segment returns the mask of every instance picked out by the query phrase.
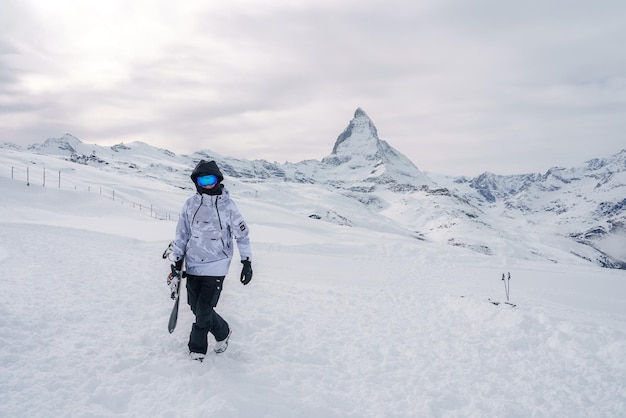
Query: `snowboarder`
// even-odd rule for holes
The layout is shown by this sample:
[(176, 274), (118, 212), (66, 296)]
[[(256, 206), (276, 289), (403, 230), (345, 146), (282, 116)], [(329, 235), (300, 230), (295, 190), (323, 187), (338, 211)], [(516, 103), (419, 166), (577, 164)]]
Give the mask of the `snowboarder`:
[(173, 243), (172, 255), (175, 269), (179, 274), (182, 269), (184, 259), (187, 281), (188, 302), (195, 317), (195, 322), (192, 327), (188, 343), (190, 358), (202, 361), (208, 349), (208, 333), (212, 334), (216, 340), (214, 351), (219, 354), (226, 350), (231, 332), (230, 326), (214, 309), (217, 305), (223, 285), (223, 281), (228, 272), (233, 255), (233, 236), (235, 238), (243, 266), (240, 277), (241, 284), (246, 285), (252, 280), (251, 253), (248, 227), (234, 202), (230, 198), (228, 190), (221, 183), (224, 178), (215, 161), (201, 160), (190, 175), (198, 193), (188, 199), (183, 206), (176, 229), (176, 237)]

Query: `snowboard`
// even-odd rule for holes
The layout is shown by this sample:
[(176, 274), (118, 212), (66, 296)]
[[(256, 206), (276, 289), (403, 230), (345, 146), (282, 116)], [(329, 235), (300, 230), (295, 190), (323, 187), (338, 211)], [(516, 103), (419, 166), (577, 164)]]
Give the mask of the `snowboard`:
[[(176, 271), (176, 270), (173, 264), (171, 267), (171, 273), (168, 279), (168, 284), (172, 292), (171, 297), (175, 302), (171, 312), (170, 317), (168, 323), (168, 330), (170, 334), (174, 331), (177, 323), (179, 307), (180, 293), (180, 289), (182, 278), (180, 275), (181, 273)], [(163, 259), (167, 259), (169, 255), (173, 250), (173, 246), (174, 242), (172, 240), (169, 244), (162, 256)], [(174, 289), (170, 284), (170, 280), (177, 280), (177, 284)]]
[(168, 324), (168, 330), (170, 334), (174, 332), (177, 322), (179, 308), (180, 292), (179, 292), (175, 300), (175, 302), (172, 310), (170, 316)]
[(167, 279), (169, 280), (176, 281), (175, 286), (170, 285), (172, 292), (171, 296), (175, 302), (171, 312), (170, 317), (168, 323), (168, 330), (170, 334), (174, 331), (177, 323), (179, 307), (180, 295), (180, 289), (182, 282), (181, 272), (176, 270), (174, 266), (172, 265), (171, 279)]

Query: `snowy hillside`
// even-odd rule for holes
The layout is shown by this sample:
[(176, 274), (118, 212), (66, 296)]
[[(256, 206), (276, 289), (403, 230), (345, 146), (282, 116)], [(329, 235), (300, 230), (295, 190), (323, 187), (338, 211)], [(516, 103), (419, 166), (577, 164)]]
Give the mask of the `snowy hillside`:
[(561, 168), (552, 168), (543, 175), (498, 176), (486, 173), (468, 182), (469, 186), (479, 192), (492, 207), (497, 207), (500, 216), (511, 219), (523, 219), (530, 228), (543, 228), (547, 232), (545, 225), (553, 226), (552, 235), (564, 237), (586, 246), (570, 249), (571, 253), (606, 267), (619, 268), (626, 268), (626, 150), (608, 158), (590, 160), (584, 166), (567, 169)]
[[(231, 170), (225, 183), (249, 223), (253, 248), (254, 281), (244, 288), (237, 280), (240, 264), (234, 262), (217, 309), (234, 328), (228, 351), (209, 357), (202, 363), (188, 361), (186, 344), (193, 317), (184, 305), (176, 331), (170, 335), (165, 328), (172, 304), (165, 281), (169, 266), (159, 257), (174, 234), (175, 215), (191, 192), (188, 176), (195, 156), (178, 156), (137, 143), (113, 150), (98, 150), (88, 164), (78, 164), (47, 151), (42, 154), (6, 147), (0, 150), (0, 189), (0, 264), (4, 282), (0, 314), (0, 411), (2, 417), (385, 417), (620, 417), (626, 415), (626, 304), (626, 271), (601, 268), (561, 249), (564, 242), (545, 242), (552, 229), (529, 231), (525, 219), (511, 217), (515, 210), (496, 200), (504, 217), (494, 217), (495, 210), (462, 196), (463, 189), (434, 192), (434, 187), (399, 194), (391, 184), (372, 183), (372, 202), (361, 202), (351, 190), (308, 181), (320, 164), (276, 165), (218, 157)], [(447, 230), (455, 229), (460, 236), (475, 224), (438, 229), (441, 213), (449, 211), (451, 223), (464, 211), (470, 220), (484, 217), (482, 243), (493, 255), (448, 244)], [(511, 271), (510, 296), (517, 306), (493, 305), (487, 299), (506, 301), (501, 274)], [(525, 258), (534, 233), (543, 238), (534, 244), (546, 257)], [(413, 234), (402, 227), (402, 220), (415, 219)], [(291, 181), (276, 181), (282, 171)], [(507, 239), (495, 239), (506, 228)]]
[[(86, 144), (69, 134), (23, 149), (11, 144), (0, 144), (0, 174), (26, 181), (26, 169), (41, 184), (44, 168), (61, 177), (62, 186), (90, 188), (92, 170), (84, 179), (74, 175), (78, 166), (85, 165), (110, 174), (116, 173), (153, 182), (155, 188), (190, 190), (189, 171), (200, 159), (215, 159), (233, 186), (267, 204), (289, 208), (304, 219), (308, 218), (331, 223), (388, 232), (415, 239), (445, 244), (499, 259), (547, 260), (556, 263), (589, 263), (611, 268), (626, 269), (626, 150), (608, 158), (590, 160), (585, 166), (567, 169), (555, 167), (544, 174), (526, 174), (507, 176), (485, 173), (475, 178), (457, 178), (422, 172), (400, 152), (379, 137), (375, 124), (360, 107), (346, 128), (337, 138), (330, 154), (320, 161), (312, 160), (283, 164), (221, 156), (207, 150), (188, 155), (180, 155), (139, 142), (106, 147)], [(116, 192), (124, 193), (171, 214), (177, 209), (158, 199), (151, 201), (135, 194), (134, 187)], [(110, 194), (116, 184), (105, 183)]]

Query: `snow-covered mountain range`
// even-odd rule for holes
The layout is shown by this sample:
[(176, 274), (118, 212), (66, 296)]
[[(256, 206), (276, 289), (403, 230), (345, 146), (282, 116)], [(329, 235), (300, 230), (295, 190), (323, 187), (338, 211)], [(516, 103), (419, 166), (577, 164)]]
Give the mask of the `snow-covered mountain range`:
[[(296, 163), (282, 163), (227, 157), (205, 150), (188, 155), (180, 155), (139, 142), (106, 147), (84, 143), (69, 134), (24, 148), (8, 143), (0, 144), (4, 158), (0, 164), (13, 165), (27, 157), (32, 169), (47, 167), (54, 170), (54, 159), (119, 174), (148, 178), (158, 185), (193, 190), (188, 174), (199, 159), (215, 159), (226, 176), (226, 182), (240, 193), (268, 204), (290, 209), (304, 217), (342, 225), (392, 233), (464, 248), (501, 260), (513, 258), (550, 260), (555, 263), (594, 263), (605, 267), (626, 269), (626, 149), (611, 157), (591, 159), (584, 166), (569, 168), (553, 168), (544, 173), (504, 176), (486, 172), (475, 178), (448, 176), (422, 172), (406, 156), (378, 137), (375, 125), (360, 107), (346, 128), (338, 137), (329, 155), (321, 160), (308, 160)], [(63, 173), (64, 180), (76, 185), (88, 183), (88, 179), (80, 178), (78, 171)], [(166, 209), (176, 212), (179, 201)], [(47, 156), (45, 162), (35, 156)]]

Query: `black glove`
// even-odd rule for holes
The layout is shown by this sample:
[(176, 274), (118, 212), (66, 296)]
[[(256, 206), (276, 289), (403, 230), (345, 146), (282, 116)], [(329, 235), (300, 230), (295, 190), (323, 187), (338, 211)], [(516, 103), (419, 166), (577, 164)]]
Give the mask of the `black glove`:
[(241, 273), (240, 280), (243, 285), (246, 285), (251, 281), (253, 273), (251, 265), (251, 260), (250, 262), (248, 257), (246, 260), (242, 260), (241, 262), (243, 265), (242, 271)]
[(174, 264), (174, 266), (179, 272), (182, 268), (183, 260), (181, 257), (181, 259), (177, 261)]

